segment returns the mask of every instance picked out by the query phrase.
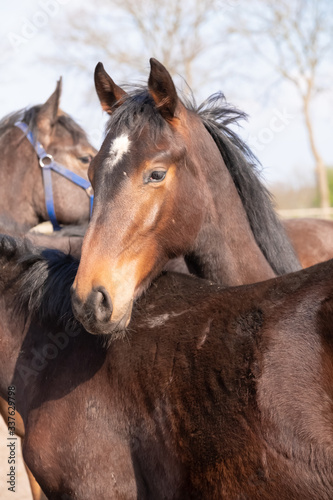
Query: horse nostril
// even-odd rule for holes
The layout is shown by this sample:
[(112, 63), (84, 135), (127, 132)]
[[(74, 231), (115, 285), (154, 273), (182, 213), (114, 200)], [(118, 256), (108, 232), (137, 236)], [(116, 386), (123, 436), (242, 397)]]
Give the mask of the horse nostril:
[(103, 287), (99, 287), (96, 291), (97, 295), (97, 304), (99, 301), (99, 305), (97, 308), (104, 317), (104, 315), (108, 316), (108, 320), (110, 319), (112, 312), (112, 303), (111, 298), (107, 290)]
[(111, 298), (107, 290), (103, 287), (99, 287), (92, 291), (90, 297), (90, 303), (91, 309), (95, 316), (98, 321), (104, 322), (108, 322), (111, 317), (113, 308)]
[(81, 301), (73, 287), (71, 290), (73, 313), (74, 312), (76, 318), (87, 328), (96, 322), (105, 323), (109, 322), (111, 317), (113, 308), (111, 298), (107, 290), (103, 287), (99, 287), (92, 290), (85, 302)]

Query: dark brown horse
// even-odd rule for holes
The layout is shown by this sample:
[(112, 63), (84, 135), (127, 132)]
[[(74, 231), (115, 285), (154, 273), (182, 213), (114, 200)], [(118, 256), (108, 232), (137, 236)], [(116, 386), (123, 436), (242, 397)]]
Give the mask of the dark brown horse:
[(172, 79), (164, 66), (152, 59), (148, 87), (138, 89), (127, 94), (114, 83), (100, 63), (95, 72), (96, 89), (103, 107), (111, 116), (105, 141), (89, 168), (89, 175), (96, 194), (93, 216), (83, 244), (82, 257), (74, 287), (73, 302), (75, 314), (88, 330), (94, 329), (104, 333), (127, 326), (130, 318), (133, 299), (139, 296), (171, 257), (183, 255), (191, 271), (197, 275), (227, 285), (238, 285), (260, 281), (301, 268), (292, 247), (273, 208), (269, 194), (258, 178), (253, 156), (250, 151), (229, 126), (244, 115), (228, 105), (220, 96), (215, 96), (197, 110), (189, 104), (185, 106), (178, 97)]
[(0, 383), (1, 394), (5, 397), (9, 386), (15, 386), (16, 407), (23, 417), (27, 433), (22, 453), (49, 499), (86, 500), (97, 499), (206, 500), (266, 499), (329, 500), (333, 497), (333, 410), (333, 302), (333, 262), (253, 285), (227, 289), (189, 276), (168, 274), (161, 276), (134, 306), (131, 328), (124, 339), (106, 344), (99, 336), (87, 334), (73, 318), (69, 305), (69, 289), (78, 267), (75, 261), (54, 252), (43, 255), (12, 238), (2, 237), (0, 248), (1, 277), (0, 282), (0, 340), (1, 344)]
[[(59, 104), (61, 92), (61, 81), (59, 81), (55, 91), (44, 104), (11, 114), (3, 119), (0, 123), (0, 149), (1, 153), (0, 172), (1, 176), (0, 191), (0, 230), (13, 233), (24, 233), (39, 223), (49, 219), (45, 203), (45, 192), (42, 175), (42, 171), (36, 151), (22, 131), (14, 123), (21, 122), (26, 124), (34, 139), (41, 143), (48, 155), (52, 155), (55, 160), (83, 178), (87, 178), (87, 168), (96, 151), (89, 143), (86, 135), (80, 126), (59, 108)], [(87, 193), (61, 175), (52, 173), (53, 194), (54, 206), (57, 219), (60, 224), (82, 224), (88, 222), (90, 210)]]

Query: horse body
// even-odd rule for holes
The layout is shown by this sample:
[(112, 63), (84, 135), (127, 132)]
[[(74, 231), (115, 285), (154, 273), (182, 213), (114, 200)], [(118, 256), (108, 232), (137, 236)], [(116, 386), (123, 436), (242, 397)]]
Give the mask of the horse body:
[(309, 267), (316, 264), (333, 258), (333, 221), (329, 220), (304, 218), (300, 219), (292, 219), (284, 220), (283, 224), (288, 235), (294, 247), (303, 268)]
[[(332, 378), (332, 260), (313, 268), (256, 284), (228, 289), (189, 276), (170, 274), (162, 275), (135, 305), (130, 329), (125, 339), (109, 342), (86, 332), (74, 321), (68, 304), (70, 284), (74, 278), (77, 264), (68, 258), (51, 252), (44, 256), (3, 237), (1, 253), (2, 273), (1, 343), (6, 345), (5, 368), (1, 376), (1, 392), (5, 396), (8, 385), (15, 385), (17, 406), (26, 426), (24, 457), (48, 497), (87, 500), (92, 498), (147, 499), (270, 499), (329, 500), (333, 493)], [(16, 323), (12, 321), (11, 311), (16, 311)]]

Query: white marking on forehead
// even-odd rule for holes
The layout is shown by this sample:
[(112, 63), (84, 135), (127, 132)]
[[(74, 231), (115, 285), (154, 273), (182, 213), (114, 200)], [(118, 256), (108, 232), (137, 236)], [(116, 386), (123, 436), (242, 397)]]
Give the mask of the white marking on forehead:
[(107, 160), (109, 168), (110, 167), (114, 167), (122, 158), (129, 150), (130, 146), (130, 142), (129, 138), (127, 134), (122, 134), (113, 141), (111, 145), (109, 153), (110, 155)]

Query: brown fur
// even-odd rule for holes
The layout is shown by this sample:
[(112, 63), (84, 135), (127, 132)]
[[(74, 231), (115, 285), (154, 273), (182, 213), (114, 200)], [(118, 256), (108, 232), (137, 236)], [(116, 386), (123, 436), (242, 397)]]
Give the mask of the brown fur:
[[(126, 340), (112, 342), (106, 351), (97, 337), (65, 325), (61, 317), (50, 317), (45, 308), (24, 326), (24, 311), (12, 321), (11, 310), (20, 295), (13, 282), (1, 299), (0, 340), (7, 348), (2, 360), (1, 391), (3, 396), (9, 383), (17, 386), (17, 405), (26, 426), (24, 457), (50, 500), (64, 498), (82, 500), (100, 499), (203, 500), (263, 500), (330, 500), (333, 495), (333, 437), (332, 430), (333, 388), (332, 293), (333, 260), (310, 269), (253, 285), (227, 289), (188, 276), (167, 274), (158, 279), (136, 305)], [(55, 339), (59, 343), (65, 334), (69, 343), (33, 375), (22, 370), (39, 366), (36, 360)], [(68, 298), (68, 288), (58, 279), (51, 293)], [(2, 280), (20, 272), (19, 267), (6, 267)]]
[(333, 221), (317, 219), (301, 218), (303, 219), (291, 219), (283, 221), (284, 225), (302, 265), (305, 268), (330, 259), (333, 258)]

